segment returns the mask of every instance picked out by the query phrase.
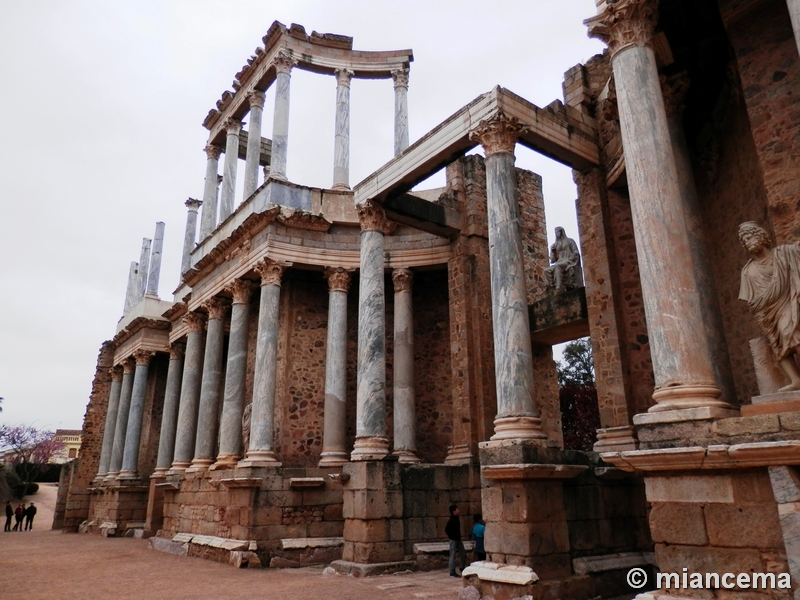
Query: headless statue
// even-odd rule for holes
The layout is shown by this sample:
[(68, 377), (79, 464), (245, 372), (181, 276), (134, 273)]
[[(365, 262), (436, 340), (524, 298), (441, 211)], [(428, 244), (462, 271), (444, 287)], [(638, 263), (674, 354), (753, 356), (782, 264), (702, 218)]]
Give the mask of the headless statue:
[(550, 259), (551, 265), (545, 271), (549, 287), (554, 288), (558, 292), (582, 286), (583, 280), (580, 256), (577, 245), (574, 240), (566, 236), (564, 228), (556, 227), (555, 231), (556, 241), (550, 246)]

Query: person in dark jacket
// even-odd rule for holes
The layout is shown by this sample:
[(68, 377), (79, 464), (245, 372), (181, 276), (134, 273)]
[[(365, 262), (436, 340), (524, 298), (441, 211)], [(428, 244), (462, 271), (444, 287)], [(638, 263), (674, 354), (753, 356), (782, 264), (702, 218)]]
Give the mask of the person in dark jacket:
[(33, 521), (35, 516), (37, 512), (37, 508), (35, 507), (34, 502), (31, 502), (29, 506), (25, 511), (25, 531), (32, 530), (33, 528)]
[(450, 518), (445, 528), (445, 532), (449, 540), (449, 566), (450, 576), (455, 577), (459, 576), (455, 568), (456, 553), (458, 553), (460, 558), (462, 573), (466, 565), (466, 552), (461, 537), (461, 528), (459, 516), (460, 512), (456, 504), (449, 506)]
[(11, 526), (12, 518), (14, 515), (14, 510), (12, 506), (10, 501), (8, 501), (5, 508), (6, 520), (4, 528), (4, 532), (11, 531)]
[(12, 531), (22, 531), (22, 527), (25, 510), (24, 506), (21, 502), (17, 507), (14, 512), (15, 518), (15, 524)]

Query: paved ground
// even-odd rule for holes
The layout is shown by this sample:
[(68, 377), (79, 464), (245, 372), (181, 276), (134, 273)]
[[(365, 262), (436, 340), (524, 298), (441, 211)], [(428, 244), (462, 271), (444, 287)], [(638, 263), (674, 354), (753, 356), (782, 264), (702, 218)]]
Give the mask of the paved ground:
[(147, 540), (107, 539), (96, 535), (66, 534), (42, 529), (51, 525), (56, 489), (43, 486), (40, 492), (26, 501), (34, 500), (39, 508), (32, 532), (0, 533), (0, 599), (5, 600), (62, 600), (66, 598), (130, 600), (221, 600), (285, 599), (300, 600), (359, 600), (456, 599), (461, 586), (461, 580), (452, 578), (444, 571), (363, 578), (322, 574), (322, 568), (290, 569), (238, 569), (202, 559), (167, 555), (147, 548)]

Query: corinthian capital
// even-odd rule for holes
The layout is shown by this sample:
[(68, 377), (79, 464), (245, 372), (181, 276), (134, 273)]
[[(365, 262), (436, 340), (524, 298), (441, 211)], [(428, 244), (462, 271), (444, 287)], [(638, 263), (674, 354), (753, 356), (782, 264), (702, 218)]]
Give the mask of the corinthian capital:
[(343, 86), (350, 87), (351, 80), (354, 75), (354, 71), (349, 69), (343, 68), (341, 69), (337, 69), (334, 71), (337, 83), (337, 86)]
[(401, 268), (393, 270), (392, 277), (395, 292), (412, 292), (413, 276), (413, 272), (409, 269)]
[(134, 352), (133, 357), (137, 366), (147, 366), (152, 358), (156, 352), (139, 349)]
[(170, 344), (169, 348), (170, 352), (170, 360), (179, 360), (183, 358), (185, 353), (185, 343), (176, 341)]
[(213, 297), (204, 303), (203, 306), (208, 312), (210, 320), (223, 320), (229, 305), (223, 298)]
[(607, 44), (612, 58), (621, 50), (632, 45), (650, 45), (658, 16), (657, 6), (659, 0), (607, 0), (607, 6), (605, 10), (596, 16), (584, 21), (590, 37), (598, 38)]
[(184, 316), (183, 321), (187, 327), (190, 332), (198, 332), (202, 331), (204, 327), (205, 319), (204, 315), (194, 312), (190, 312)]
[(399, 88), (403, 88), (408, 89), (409, 76), (410, 72), (409, 67), (403, 67), (403, 68), (390, 71), (393, 79), (395, 89)]
[(135, 366), (135, 362), (133, 357), (129, 357), (124, 360), (121, 363), (124, 374), (129, 374), (134, 372)]
[(122, 366), (118, 365), (111, 368), (110, 371), (112, 381), (122, 381), (123, 371)]
[(476, 141), (482, 145), (487, 156), (499, 152), (508, 152), (513, 153), (518, 138), (529, 130), (529, 126), (522, 123), (515, 117), (509, 117), (499, 111), (497, 114), (486, 120), (481, 121), (475, 129), (469, 134), (470, 140)]
[(247, 99), (251, 108), (256, 107), (263, 108), (265, 101), (265, 92), (258, 90), (253, 90), (247, 94)]
[(206, 154), (208, 159), (218, 160), (220, 156), (222, 151), (221, 147), (211, 144), (205, 146), (204, 150)]
[(341, 267), (327, 267), (325, 270), (325, 276), (328, 281), (329, 292), (338, 291), (348, 292), (351, 284), (351, 276), (353, 269)]
[(228, 135), (239, 135), (243, 124), (241, 120), (233, 118), (229, 118), (224, 122), (224, 126), (226, 130)]
[(272, 64), (276, 70), (277, 73), (285, 73), (289, 74), (294, 66), (296, 66), (298, 61), (287, 51), (282, 49), (273, 59)]
[(261, 278), (261, 284), (262, 286), (270, 284), (280, 286), (281, 284), (282, 275), (286, 267), (287, 266), (269, 258), (264, 258), (255, 265), (254, 270), (258, 273)]
[(188, 198), (185, 203), (185, 205), (189, 211), (197, 212), (201, 205), (202, 205), (202, 201), (197, 199), (192, 198)]
[(396, 227), (396, 224), (388, 220), (382, 207), (372, 201), (368, 201), (363, 204), (356, 207), (360, 224), (362, 231), (379, 231), (387, 235), (392, 233)]
[(246, 304), (248, 303), (252, 293), (252, 288), (250, 282), (246, 280), (237, 279), (226, 287), (225, 290), (233, 295), (233, 304)]

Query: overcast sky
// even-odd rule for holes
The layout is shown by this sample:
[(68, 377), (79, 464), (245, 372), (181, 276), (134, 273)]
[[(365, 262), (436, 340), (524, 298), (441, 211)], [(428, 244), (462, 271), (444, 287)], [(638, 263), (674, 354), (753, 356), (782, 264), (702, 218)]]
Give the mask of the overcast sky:
[[(413, 49), (408, 101), (411, 143), (476, 97), (499, 84), (543, 107), (561, 96), (564, 71), (603, 50), (600, 42), (588, 39), (582, 20), (595, 14), (595, 0), (454, 1), (164, 0), (0, 0), (0, 118), (3, 124), (0, 163), (0, 396), (4, 397), (0, 423), (24, 423), (49, 428), (81, 428), (100, 344), (113, 336), (122, 311), (130, 261), (138, 260), (142, 237), (152, 237), (156, 220), (167, 223), (159, 294), (168, 301), (177, 285), (187, 197), (202, 198), (207, 133), (201, 122), (257, 46), (273, 20), (304, 25), (306, 29), (353, 36), (355, 50)], [(329, 187), (332, 180), (335, 92), (334, 77), (292, 71), (288, 176), (295, 183)], [(351, 93), (351, 183), (357, 183), (393, 156), (393, 90), (391, 82), (354, 80)], [(577, 237), (574, 206), (575, 188), (568, 169), (519, 146), (516, 164), (543, 175), (549, 237), (556, 225), (564, 225), (570, 237)], [(272, 95), (267, 93), (263, 134), (271, 138)], [(441, 174), (424, 187), (443, 185)]]

